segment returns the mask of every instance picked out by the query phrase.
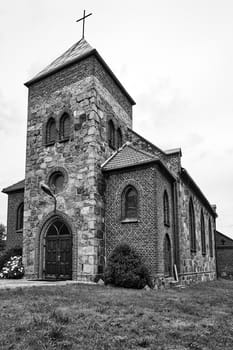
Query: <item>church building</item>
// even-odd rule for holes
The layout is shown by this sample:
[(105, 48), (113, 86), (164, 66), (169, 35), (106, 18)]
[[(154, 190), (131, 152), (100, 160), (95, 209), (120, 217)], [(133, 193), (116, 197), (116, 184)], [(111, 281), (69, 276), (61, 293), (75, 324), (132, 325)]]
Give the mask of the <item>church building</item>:
[(26, 277), (32, 279), (56, 279), (93, 280), (102, 274), (110, 253), (119, 243), (126, 242), (136, 250), (149, 270), (152, 278), (156, 281), (161, 278), (173, 278), (176, 271), (182, 282), (211, 280), (216, 277), (215, 249), (215, 230), (216, 208), (211, 205), (198, 186), (181, 164), (181, 149), (162, 150), (132, 130), (132, 108), (135, 102), (97, 51), (83, 38), (33, 78), (25, 84), (29, 92), (28, 103), (26, 165), (25, 179), (2, 190), (8, 197), (7, 248), (21, 245), (23, 249), (23, 259)]

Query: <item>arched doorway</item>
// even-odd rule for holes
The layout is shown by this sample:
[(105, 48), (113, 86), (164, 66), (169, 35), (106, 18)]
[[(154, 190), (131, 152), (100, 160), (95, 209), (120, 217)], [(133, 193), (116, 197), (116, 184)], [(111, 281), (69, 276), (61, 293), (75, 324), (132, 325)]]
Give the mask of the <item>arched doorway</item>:
[(165, 277), (169, 277), (172, 276), (172, 267), (171, 250), (171, 246), (170, 239), (168, 235), (169, 234), (166, 234), (164, 242), (164, 271)]
[(46, 279), (59, 279), (63, 280), (72, 279), (72, 237), (71, 232), (69, 228), (62, 219), (56, 217), (49, 225), (45, 233), (45, 271), (44, 269)]

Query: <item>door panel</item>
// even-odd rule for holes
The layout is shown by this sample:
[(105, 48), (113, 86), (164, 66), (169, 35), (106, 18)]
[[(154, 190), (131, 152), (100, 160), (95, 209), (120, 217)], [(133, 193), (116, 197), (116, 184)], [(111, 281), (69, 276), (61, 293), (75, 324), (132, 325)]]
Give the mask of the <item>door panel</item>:
[(52, 278), (52, 276), (56, 277), (57, 273), (57, 239), (58, 238), (49, 236), (47, 239), (46, 246), (46, 254), (45, 258), (46, 264), (46, 274), (50, 275)]
[(46, 241), (45, 248), (45, 277), (49, 279), (72, 279), (72, 237), (67, 227), (63, 222), (61, 226), (61, 222), (60, 220), (50, 225), (47, 231)]

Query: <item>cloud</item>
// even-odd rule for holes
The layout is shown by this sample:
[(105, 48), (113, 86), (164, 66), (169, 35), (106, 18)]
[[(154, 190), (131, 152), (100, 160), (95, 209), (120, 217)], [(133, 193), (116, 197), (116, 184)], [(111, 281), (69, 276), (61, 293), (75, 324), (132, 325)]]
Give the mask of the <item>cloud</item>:
[(20, 110), (20, 108), (15, 101), (7, 101), (4, 97), (0, 90), (0, 133), (4, 134), (8, 134), (17, 129), (22, 123), (23, 115)]

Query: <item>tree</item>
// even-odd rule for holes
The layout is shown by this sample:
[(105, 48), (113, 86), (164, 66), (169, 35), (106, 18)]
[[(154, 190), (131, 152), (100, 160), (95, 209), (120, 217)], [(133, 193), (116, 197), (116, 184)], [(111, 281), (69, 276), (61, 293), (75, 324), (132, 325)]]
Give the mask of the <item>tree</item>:
[(0, 223), (0, 251), (4, 249), (6, 241), (6, 228), (4, 224)]

